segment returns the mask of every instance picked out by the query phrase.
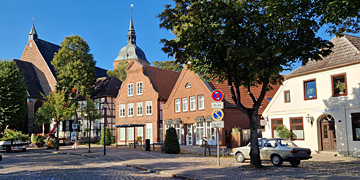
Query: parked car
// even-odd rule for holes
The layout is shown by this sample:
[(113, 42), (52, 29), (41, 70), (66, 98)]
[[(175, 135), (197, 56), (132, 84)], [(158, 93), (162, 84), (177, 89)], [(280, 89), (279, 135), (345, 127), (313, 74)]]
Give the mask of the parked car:
[[(269, 160), (276, 166), (280, 166), (284, 161), (288, 161), (294, 167), (299, 165), (301, 160), (306, 160), (312, 158), (311, 154), (311, 150), (308, 148), (302, 148), (298, 147), (295, 143), (287, 139), (277, 138), (273, 138), (269, 139), (265, 138), (260, 138), (258, 141), (259, 145), (260, 155), (260, 160)], [(247, 146), (235, 148), (232, 151), (232, 155), (234, 155), (237, 161), (241, 163), (245, 161), (246, 159), (250, 159), (250, 142)]]

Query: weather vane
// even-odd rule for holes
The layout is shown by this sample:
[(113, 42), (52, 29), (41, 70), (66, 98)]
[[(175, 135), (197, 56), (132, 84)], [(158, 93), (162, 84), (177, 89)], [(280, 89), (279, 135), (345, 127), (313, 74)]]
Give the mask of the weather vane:
[(32, 19), (33, 25), (34, 23), (34, 19), (35, 21), (34, 14)]

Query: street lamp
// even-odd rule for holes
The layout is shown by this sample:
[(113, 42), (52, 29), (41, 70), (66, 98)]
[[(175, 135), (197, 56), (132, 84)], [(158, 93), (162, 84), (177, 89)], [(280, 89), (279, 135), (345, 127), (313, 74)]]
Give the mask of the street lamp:
[(104, 124), (103, 128), (104, 132), (104, 143), (103, 141), (104, 145), (104, 157), (106, 154), (106, 128), (107, 114), (107, 108), (106, 104), (103, 105), (104, 113)]

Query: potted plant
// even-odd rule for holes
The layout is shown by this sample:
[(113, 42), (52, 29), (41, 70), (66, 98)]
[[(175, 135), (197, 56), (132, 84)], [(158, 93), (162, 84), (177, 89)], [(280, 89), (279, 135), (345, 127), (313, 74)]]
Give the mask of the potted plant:
[(334, 87), (339, 90), (339, 94), (344, 94), (346, 89), (346, 84), (344, 82), (340, 82), (338, 79), (336, 86)]
[(35, 148), (38, 148), (43, 147), (43, 146), (45, 142), (45, 138), (46, 140), (45, 136), (39, 135), (37, 135), (33, 137), (32, 143), (33, 143)]

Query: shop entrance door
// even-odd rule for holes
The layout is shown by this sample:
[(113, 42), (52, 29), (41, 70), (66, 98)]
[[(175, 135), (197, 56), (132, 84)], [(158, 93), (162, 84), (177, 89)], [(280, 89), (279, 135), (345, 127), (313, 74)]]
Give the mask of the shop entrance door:
[(320, 123), (321, 133), (321, 140), (322, 150), (325, 151), (335, 151), (337, 150), (336, 146), (336, 142), (335, 127), (334, 118), (330, 115), (327, 116), (321, 119)]

